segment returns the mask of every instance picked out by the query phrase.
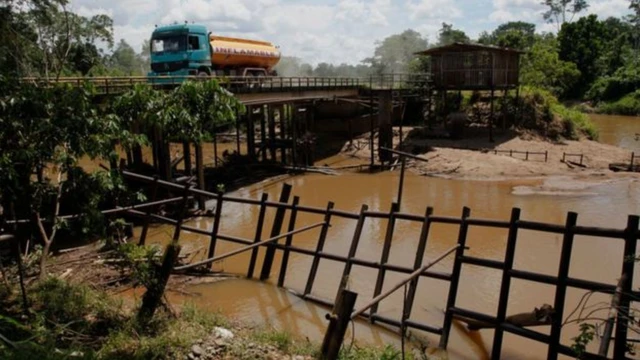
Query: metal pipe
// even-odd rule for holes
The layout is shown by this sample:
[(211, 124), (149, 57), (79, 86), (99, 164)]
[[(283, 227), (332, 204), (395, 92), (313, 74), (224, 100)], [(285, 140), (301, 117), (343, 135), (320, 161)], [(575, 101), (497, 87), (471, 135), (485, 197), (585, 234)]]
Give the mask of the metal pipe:
[(425, 271), (432, 267), (451, 254), (457, 250), (461, 246), (458, 244), (447, 251), (434, 260), (418, 269), (412, 273), (405, 279), (394, 286), (386, 292), (380, 295), (375, 298), (369, 303), (354, 313), (351, 317), (352, 320), (363, 314), (367, 310), (373, 306), (386, 298), (404, 285), (408, 283), (419, 276)]
[(316, 228), (325, 225), (325, 222), (321, 222), (309, 226), (282, 234), (271, 238), (230, 252), (219, 256), (196, 263), (174, 268), (174, 270), (179, 271), (186, 270), (200, 266), (205, 265), (228, 258), (253, 249), (280, 239)]

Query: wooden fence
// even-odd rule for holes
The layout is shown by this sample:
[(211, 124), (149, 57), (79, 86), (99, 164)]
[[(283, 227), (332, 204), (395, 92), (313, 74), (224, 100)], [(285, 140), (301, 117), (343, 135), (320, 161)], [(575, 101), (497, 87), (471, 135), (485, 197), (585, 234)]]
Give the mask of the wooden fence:
[[(252, 253), (247, 272), (249, 278), (254, 276), (259, 246), (267, 247), (259, 278), (266, 281), (271, 275), (276, 252), (283, 253), (277, 280), (278, 287), (284, 287), (291, 254), (312, 256), (312, 263), (304, 290), (299, 297), (330, 307), (336, 306), (334, 301), (311, 295), (317, 277), (320, 261), (328, 260), (344, 263), (343, 278), (336, 293), (341, 294), (353, 265), (378, 270), (373, 298), (381, 296), (387, 273), (412, 274), (423, 266), (424, 256), (432, 224), (458, 225), (459, 229), (452, 273), (425, 271), (414, 281), (409, 284), (406, 308), (401, 318), (390, 318), (379, 314), (377, 303), (361, 315), (374, 323), (386, 324), (400, 329), (411, 328), (440, 335), (440, 346), (446, 349), (454, 317), (463, 317), (495, 326), (491, 359), (500, 359), (504, 333), (510, 333), (548, 345), (548, 359), (556, 359), (559, 354), (577, 356), (571, 348), (560, 343), (567, 290), (573, 288), (609, 294), (617, 292), (615, 285), (574, 278), (568, 276), (575, 236), (589, 236), (607, 238), (624, 242), (621, 275), (626, 276), (619, 299), (614, 345), (614, 359), (624, 359), (626, 354), (630, 302), (640, 297), (640, 292), (632, 290), (635, 262), (627, 260), (635, 257), (637, 241), (640, 237), (639, 225), (640, 216), (629, 216), (626, 229), (598, 228), (577, 225), (578, 213), (568, 213), (565, 224), (561, 225), (521, 220), (520, 209), (514, 208), (509, 221), (472, 218), (470, 209), (464, 208), (460, 217), (435, 216), (433, 208), (429, 207), (420, 215), (399, 212), (398, 204), (394, 203), (389, 212), (370, 211), (364, 204), (358, 213), (335, 210), (332, 201), (324, 208), (302, 206), (297, 196), (290, 202), (291, 186), (285, 184), (278, 202), (269, 201), (265, 193), (260, 200), (241, 198), (212, 193), (123, 171), (124, 176), (130, 180), (152, 183), (197, 197), (205, 197), (217, 201), (213, 229), (205, 230), (184, 225), (179, 221), (147, 212), (128, 210), (133, 214), (179, 226), (183, 230), (210, 237), (208, 261), (198, 264), (184, 266), (175, 270), (185, 271), (195, 266), (206, 266), (216, 259), (216, 242), (225, 241), (252, 247)], [(549, 335), (515, 325), (506, 321), (510, 287), (513, 278), (555, 286), (554, 314)], [(563, 235), (559, 270), (556, 276), (513, 269), (514, 259), (519, 233), (522, 229)], [(501, 270), (502, 276), (497, 313), (483, 314), (456, 306), (462, 268), (469, 265)], [(443, 280), (450, 283), (443, 324), (427, 324), (410, 318), (420, 277)], [(491, 260), (469, 256), (466, 251), (467, 235), (471, 227), (483, 227), (507, 229), (508, 235), (504, 261)], [(221, 211), (226, 203), (247, 204), (260, 207), (254, 239), (245, 239), (220, 233)], [(416, 256), (412, 267), (388, 263), (395, 226), (398, 219), (421, 224)], [(356, 255), (366, 219), (388, 219), (380, 261), (361, 260)], [(348, 219), (357, 222), (347, 255), (329, 253), (324, 250), (329, 227), (335, 218)], [(323, 222), (312, 226), (322, 228), (314, 251), (294, 245), (294, 235), (307, 229), (295, 229), (296, 219), (300, 213), (323, 215)], [(267, 209), (276, 209), (269, 240), (261, 239)], [(286, 212), (290, 215), (287, 232), (282, 234)], [(601, 359), (605, 357), (587, 353), (582, 358)], [(277, 242), (279, 238), (285, 238), (284, 244)]]

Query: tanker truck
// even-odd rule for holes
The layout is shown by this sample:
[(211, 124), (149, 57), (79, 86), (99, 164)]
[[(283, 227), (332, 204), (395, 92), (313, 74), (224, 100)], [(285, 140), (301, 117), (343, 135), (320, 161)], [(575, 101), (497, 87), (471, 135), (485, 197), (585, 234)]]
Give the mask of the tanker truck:
[(209, 33), (205, 26), (185, 23), (156, 27), (152, 34), (150, 41), (150, 53), (151, 71), (148, 75), (158, 81), (156, 77), (209, 76), (276, 76), (274, 69), (280, 59), (280, 53), (279, 48), (268, 42), (219, 36)]

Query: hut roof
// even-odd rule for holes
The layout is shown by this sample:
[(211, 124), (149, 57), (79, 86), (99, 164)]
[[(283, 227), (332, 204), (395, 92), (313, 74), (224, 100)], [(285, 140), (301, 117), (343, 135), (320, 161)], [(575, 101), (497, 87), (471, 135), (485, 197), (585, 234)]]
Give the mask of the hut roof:
[(521, 54), (525, 53), (525, 51), (509, 48), (500, 47), (491, 45), (486, 45), (474, 43), (467, 43), (457, 42), (452, 44), (444, 46), (429, 49), (419, 52), (414, 53), (420, 55), (439, 55), (444, 53), (459, 52), (478, 52), (483, 51), (503, 53), (512, 53)]

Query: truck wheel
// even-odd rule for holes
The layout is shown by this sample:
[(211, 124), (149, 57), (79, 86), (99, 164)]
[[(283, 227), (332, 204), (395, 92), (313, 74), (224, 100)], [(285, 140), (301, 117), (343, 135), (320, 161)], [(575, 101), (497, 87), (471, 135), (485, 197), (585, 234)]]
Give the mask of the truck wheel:
[(197, 77), (200, 79), (204, 79), (209, 77), (210, 76), (206, 71), (200, 70), (199, 72), (198, 70)]

